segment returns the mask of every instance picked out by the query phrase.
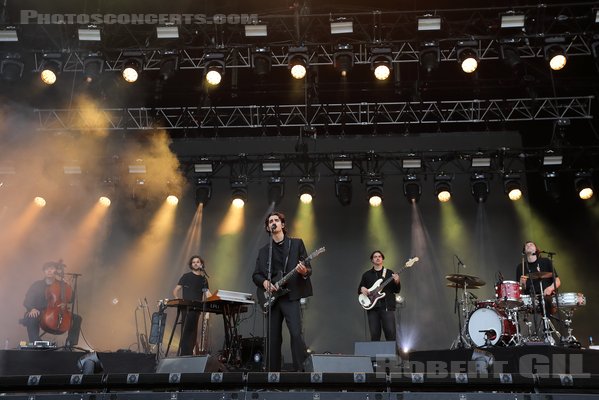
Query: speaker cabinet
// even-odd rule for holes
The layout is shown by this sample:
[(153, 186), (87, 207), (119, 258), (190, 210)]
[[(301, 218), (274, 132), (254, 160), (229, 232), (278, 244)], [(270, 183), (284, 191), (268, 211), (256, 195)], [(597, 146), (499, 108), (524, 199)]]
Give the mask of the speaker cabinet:
[(160, 360), (156, 369), (156, 373), (192, 373), (215, 372), (226, 372), (226, 367), (215, 358), (207, 355), (202, 356), (185, 356), (169, 358), (165, 358)]
[(391, 358), (396, 357), (397, 352), (396, 347), (396, 341), (370, 341), (368, 342), (355, 342), (354, 347), (354, 355), (367, 356), (371, 357), (372, 359), (384, 357), (389, 357)]
[(325, 354), (313, 354), (306, 360), (305, 367), (306, 372), (326, 372), (354, 373), (356, 372), (373, 373), (373, 368), (371, 358), (367, 356), (337, 355)]

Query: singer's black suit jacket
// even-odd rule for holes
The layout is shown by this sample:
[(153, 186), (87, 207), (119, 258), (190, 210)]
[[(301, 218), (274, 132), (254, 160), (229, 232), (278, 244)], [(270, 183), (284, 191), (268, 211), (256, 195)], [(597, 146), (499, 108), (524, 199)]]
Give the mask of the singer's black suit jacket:
[[(290, 300), (296, 300), (312, 296), (312, 287), (310, 277), (312, 271), (309, 262), (304, 262), (309, 271), (306, 277), (297, 274), (290, 279), (286, 286), (290, 291), (288, 296)], [(299, 261), (307, 259), (307, 252), (303, 240), (298, 238), (290, 238), (285, 235), (284, 251), (288, 256), (284, 271), (289, 272), (297, 265)], [(267, 279), (268, 273), (269, 249), (269, 244), (266, 245), (260, 249), (256, 261), (255, 269), (252, 278), (257, 287), (263, 288), (263, 282)], [(276, 283), (275, 278), (272, 283)]]

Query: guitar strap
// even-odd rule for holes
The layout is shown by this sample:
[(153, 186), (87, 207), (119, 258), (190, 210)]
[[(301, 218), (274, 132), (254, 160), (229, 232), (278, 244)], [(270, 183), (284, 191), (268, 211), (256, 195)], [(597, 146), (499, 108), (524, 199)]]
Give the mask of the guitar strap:
[(288, 247), (283, 269), (283, 276), (286, 274), (287, 270), (287, 266), (289, 258), (291, 246), (291, 240), (290, 238), (286, 238), (288, 239), (287, 241)]
[(385, 279), (387, 270), (386, 269), (384, 266), (382, 274), (382, 278)]

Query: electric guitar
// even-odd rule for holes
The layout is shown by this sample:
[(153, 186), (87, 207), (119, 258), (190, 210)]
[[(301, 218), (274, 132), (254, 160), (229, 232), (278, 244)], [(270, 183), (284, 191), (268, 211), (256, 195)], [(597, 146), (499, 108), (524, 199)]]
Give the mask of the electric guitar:
[[(264, 313), (267, 313), (278, 298), (290, 292), (288, 288), (283, 287), (291, 277), (293, 277), (297, 272), (296, 268), (294, 268), (279, 280), (274, 285), (279, 288), (277, 291), (273, 292), (269, 295), (265, 289), (261, 288), (257, 288), (257, 301), (261, 308)], [(326, 250), (325, 247), (321, 247), (310, 254), (304, 261), (309, 261), (315, 258)]]
[[(381, 278), (376, 281), (369, 289), (369, 295), (360, 294), (358, 298), (359, 303), (365, 310), (369, 310), (373, 308), (379, 300), (383, 298), (386, 294), (383, 290), (388, 283), (390, 283), (393, 278), (393, 274), (385, 280)], [(415, 263), (419, 261), (419, 257), (413, 257), (408, 260), (403, 267), (399, 269), (396, 273), (398, 274), (402, 272), (406, 269), (411, 268)]]

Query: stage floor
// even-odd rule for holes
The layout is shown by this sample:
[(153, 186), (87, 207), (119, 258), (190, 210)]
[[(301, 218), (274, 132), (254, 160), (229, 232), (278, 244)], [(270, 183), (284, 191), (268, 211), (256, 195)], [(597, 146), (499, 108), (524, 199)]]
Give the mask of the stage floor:
[[(97, 353), (104, 369), (100, 374), (82, 375), (77, 362), (86, 353), (74, 351), (30, 350), (0, 350), (0, 388), (5, 396), (18, 398), (24, 394), (52, 394), (52, 398), (64, 399), (75, 393), (87, 393), (84, 397), (102, 393), (115, 393), (114, 400), (126, 392), (144, 393), (146, 398), (166, 399), (168, 393), (197, 393), (202, 395), (190, 398), (204, 398), (205, 392), (220, 393), (219, 398), (238, 399), (240, 393), (254, 393), (251, 399), (268, 399), (276, 391), (280, 398), (315, 399), (315, 393), (323, 393), (322, 399), (336, 393), (333, 398), (390, 399), (426, 398), (415, 397), (416, 393), (428, 393), (429, 398), (455, 398), (456, 393), (469, 393), (468, 398), (502, 398), (518, 399), (519, 394), (528, 394), (527, 399), (535, 399), (534, 393), (552, 394), (553, 398), (567, 398), (575, 393), (587, 399), (599, 394), (599, 351), (538, 345), (503, 348), (499, 347), (482, 350), (466, 349), (412, 352), (403, 357), (380, 356), (372, 359), (372, 370), (336, 371), (335, 362), (314, 363), (313, 371), (272, 373), (251, 371), (243, 368), (225, 367), (214, 358), (206, 356), (170, 358), (174, 363), (174, 369), (157, 372), (157, 361), (154, 354), (140, 354), (131, 352)], [(341, 359), (346, 368), (356, 356), (328, 354), (311, 356), (324, 360)], [(402, 393), (401, 397), (389, 397), (390, 393)], [(176, 365), (187, 365), (179, 373)], [(450, 397), (443, 397), (442, 393), (452, 393)], [(497, 394), (508, 395), (512, 397), (497, 397)], [(479, 397), (482, 392), (491, 397)]]

